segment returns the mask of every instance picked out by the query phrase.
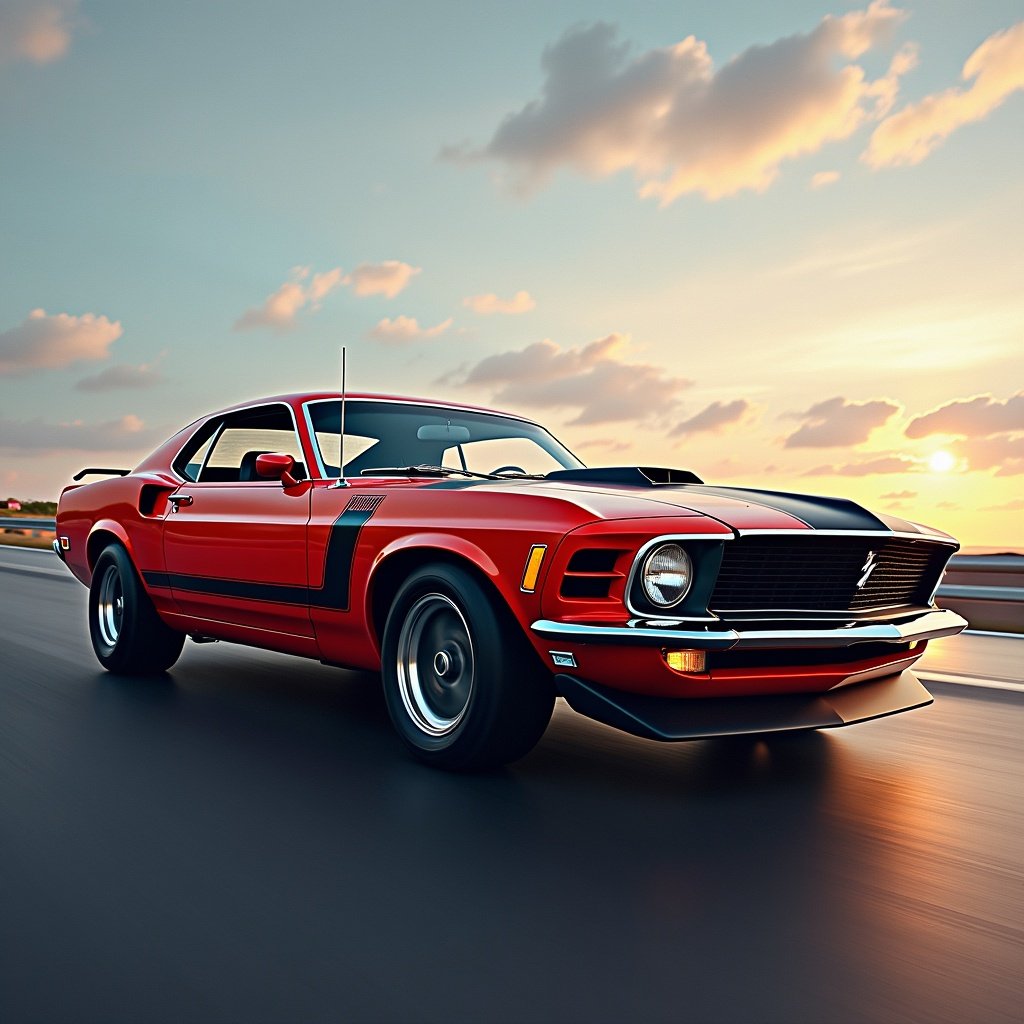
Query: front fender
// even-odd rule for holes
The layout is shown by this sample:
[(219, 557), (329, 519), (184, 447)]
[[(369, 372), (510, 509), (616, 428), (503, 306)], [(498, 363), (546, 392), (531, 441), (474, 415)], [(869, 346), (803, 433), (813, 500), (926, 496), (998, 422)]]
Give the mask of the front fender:
[(507, 574), (502, 574), (489, 554), (471, 541), (457, 535), (441, 532), (418, 532), (395, 539), (381, 549), (372, 562), (364, 594), (364, 612), (367, 623), (374, 623), (374, 593), (378, 580), (395, 558), (414, 552), (437, 552), (443, 556), (454, 556), (469, 563), (487, 576), (510, 609), (515, 607), (515, 598), (523, 596), (509, 590)]

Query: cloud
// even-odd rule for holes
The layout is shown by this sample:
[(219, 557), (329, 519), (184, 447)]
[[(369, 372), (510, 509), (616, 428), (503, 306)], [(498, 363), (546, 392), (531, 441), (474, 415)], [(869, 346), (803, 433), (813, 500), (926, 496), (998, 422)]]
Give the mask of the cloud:
[(4, 0), (0, 7), (0, 64), (24, 60), (39, 64), (49, 63), (62, 57), (70, 46), (72, 25), (78, 0)]
[(311, 312), (319, 309), (323, 299), (344, 281), (340, 267), (312, 275), (310, 267), (294, 267), (291, 272), (289, 279), (265, 300), (261, 306), (247, 309), (234, 324), (234, 330), (239, 331), (258, 328), (269, 328), (278, 332), (288, 331), (295, 327), (300, 310)]
[(374, 328), (367, 333), (369, 338), (388, 343), (403, 343), (417, 340), (434, 338), (442, 334), (452, 326), (453, 319), (449, 318), (430, 328), (421, 328), (416, 318), (400, 315), (393, 319), (385, 318), (381, 319)]
[(571, 424), (591, 424), (642, 420), (670, 414), (676, 406), (678, 393), (693, 382), (669, 376), (663, 368), (651, 365), (624, 362), (620, 356), (630, 343), (630, 336), (614, 333), (581, 347), (565, 349), (548, 339), (519, 349), (488, 356), (469, 369), (461, 383), (468, 386), (487, 386), (494, 390), (496, 401), (537, 408), (578, 410)]
[(109, 346), (122, 335), (123, 329), (120, 321), (111, 321), (105, 316), (88, 313), (78, 316), (66, 314), (48, 315), (42, 308), (32, 310), (27, 318), (19, 325), (0, 333), (0, 376), (19, 375), (38, 369), (59, 369), (81, 361), (96, 361), (109, 358)]
[(991, 505), (981, 507), (981, 511), (1013, 511), (1024, 510), (1024, 498), (1015, 498), (1001, 504)]
[(813, 405), (805, 412), (788, 415), (806, 421), (795, 433), (786, 438), (784, 446), (788, 448), (803, 447), (830, 447), (855, 445), (867, 440), (872, 430), (882, 425), (901, 409), (896, 404), (884, 399), (860, 403), (847, 401), (840, 396)]
[(862, 159), (873, 168), (919, 163), (959, 127), (984, 118), (998, 107), (1014, 92), (1024, 88), (1024, 21), (990, 36), (970, 55), (963, 67), (961, 77), (966, 82), (973, 80), (969, 86), (951, 88), (932, 94), (888, 117), (876, 128)]
[(608, 438), (591, 438), (579, 442), (574, 445), (575, 449), (584, 450), (594, 448), (601, 448), (607, 450), (609, 453), (629, 450), (632, 446), (629, 442)]
[(94, 375), (79, 380), (75, 386), (77, 390), (89, 392), (100, 392), (112, 390), (150, 388), (162, 382), (162, 375), (157, 367), (151, 363), (140, 365), (121, 365), (109, 367)]
[(880, 498), (884, 500), (894, 500), (896, 501), (915, 498), (918, 496), (918, 492), (907, 490), (889, 492), (881, 495)]
[(740, 421), (750, 408), (750, 403), (743, 399), (739, 399), (726, 403), (716, 401), (692, 417), (680, 423), (670, 431), (669, 437), (684, 436), (704, 431), (719, 432), (724, 426)]
[(0, 419), (0, 447), (13, 452), (36, 451), (103, 451), (132, 452), (156, 443), (160, 439), (154, 430), (146, 427), (140, 417), (130, 414), (113, 420), (92, 424), (76, 421), (68, 423), (48, 423), (39, 418), (31, 420), (18, 420)]
[(966, 461), (969, 470), (997, 469), (996, 476), (1012, 476), (1024, 473), (1024, 436), (1000, 435), (986, 438), (969, 438), (955, 442), (949, 446), (954, 455)]
[(814, 189), (819, 189), (837, 182), (841, 176), (839, 171), (833, 170), (816, 172), (810, 179), (810, 187)]
[(914, 460), (901, 456), (883, 456), (862, 462), (839, 465), (821, 465), (805, 472), (802, 476), (835, 476), (858, 477), (880, 474), (907, 473), (918, 471), (920, 467)]
[(911, 421), (905, 431), (907, 437), (919, 438), (934, 434), (949, 434), (967, 437), (985, 437), (1001, 433), (1024, 432), (1024, 390), (1004, 400), (996, 399), (989, 394), (951, 401)]
[(503, 314), (508, 315), (514, 315), (529, 312), (535, 308), (536, 302), (526, 290), (521, 290), (516, 292), (511, 299), (502, 299), (494, 293), (489, 293), (467, 297), (463, 301), (463, 305), (481, 315)]
[(382, 294), (389, 298), (394, 298), (408, 286), (412, 277), (421, 273), (422, 268), (395, 260), (387, 260), (377, 264), (362, 263), (343, 279), (344, 283), (352, 288), (356, 295), (362, 297)]
[(540, 96), (506, 117), (483, 148), (445, 147), (440, 156), (457, 162), (496, 161), (510, 169), (514, 189), (530, 193), (548, 182), (558, 168), (569, 167), (591, 177), (604, 177), (629, 169), (641, 183), (640, 194), (667, 204), (685, 193), (699, 192), (712, 201), (748, 189), (763, 191), (773, 182), (783, 161), (820, 150), (827, 142), (848, 138), (861, 124), (885, 116), (894, 104), (900, 76), (914, 64), (913, 51), (902, 49), (883, 76), (871, 82), (854, 59), (887, 42), (906, 15), (885, 0), (874, 0), (867, 9), (825, 16), (812, 31), (749, 47), (716, 70), (705, 43), (692, 35), (675, 44), (631, 56), (629, 45), (619, 42), (616, 27), (605, 23), (574, 27), (544, 51), (541, 61), (544, 77)]
[(962, 508), (958, 503), (946, 500), (937, 503), (935, 508), (946, 510), (954, 510)]

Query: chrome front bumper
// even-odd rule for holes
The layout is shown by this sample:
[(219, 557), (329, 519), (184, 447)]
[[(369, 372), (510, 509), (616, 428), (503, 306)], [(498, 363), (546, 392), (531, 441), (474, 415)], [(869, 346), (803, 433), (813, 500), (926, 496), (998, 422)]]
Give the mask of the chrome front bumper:
[(737, 628), (716, 624), (688, 629), (686, 623), (671, 622), (664, 625), (653, 625), (651, 620), (633, 620), (623, 626), (565, 623), (541, 619), (531, 624), (533, 632), (544, 639), (565, 642), (636, 646), (667, 646), (705, 650), (783, 649), (814, 649), (843, 648), (866, 642), (902, 643), (929, 640), (958, 633), (968, 626), (966, 619), (947, 609), (933, 609), (903, 617), (897, 622), (849, 622), (838, 625), (826, 624), (773, 629)]

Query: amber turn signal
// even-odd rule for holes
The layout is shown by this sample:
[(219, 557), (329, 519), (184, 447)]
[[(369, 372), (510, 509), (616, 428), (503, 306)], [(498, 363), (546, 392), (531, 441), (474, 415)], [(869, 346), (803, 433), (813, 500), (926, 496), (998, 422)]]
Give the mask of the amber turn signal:
[(665, 652), (665, 659), (668, 667), (674, 671), (689, 673), (704, 673), (706, 665), (706, 652), (698, 650), (672, 650)]
[(521, 588), (525, 592), (535, 592), (537, 581), (543, 560), (547, 549), (547, 545), (533, 545), (530, 550), (524, 571)]

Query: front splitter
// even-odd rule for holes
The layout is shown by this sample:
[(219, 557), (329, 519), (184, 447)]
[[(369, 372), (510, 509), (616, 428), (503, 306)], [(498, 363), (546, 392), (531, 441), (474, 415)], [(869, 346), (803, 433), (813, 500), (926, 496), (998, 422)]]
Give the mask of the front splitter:
[(641, 737), (661, 741), (677, 741), (729, 736), (836, 728), (930, 705), (934, 699), (909, 669), (899, 673), (860, 683), (840, 686), (824, 693), (715, 698), (665, 698), (620, 691), (565, 674), (555, 675), (556, 688), (574, 710), (592, 719)]

